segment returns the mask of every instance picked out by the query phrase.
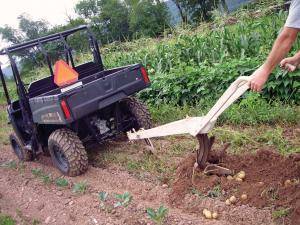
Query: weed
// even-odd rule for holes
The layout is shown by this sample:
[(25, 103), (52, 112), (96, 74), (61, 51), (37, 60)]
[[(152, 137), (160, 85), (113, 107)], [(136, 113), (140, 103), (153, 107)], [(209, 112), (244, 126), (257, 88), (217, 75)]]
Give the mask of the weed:
[(269, 146), (274, 146), (278, 149), (280, 153), (284, 154), (288, 153), (293, 152), (293, 148), (283, 136), (283, 129), (279, 127), (277, 127), (275, 128), (267, 131), (262, 135), (259, 138), (258, 136), (258, 141), (266, 143)]
[(0, 216), (0, 225), (15, 225), (16, 223), (16, 221), (10, 216), (9, 215), (5, 215), (1, 213)]
[(39, 168), (35, 168), (31, 170), (32, 174), (36, 177), (41, 177), (43, 175), (43, 171)]
[[(7, 111), (3, 109), (3, 111), (0, 106), (0, 128), (1, 126), (0, 133), (0, 144), (3, 145), (8, 145), (9, 143), (8, 135), (11, 131), (12, 129), (8, 124), (8, 122)], [(1, 90), (2, 88), (0, 86), (0, 103), (1, 101)]]
[(55, 184), (60, 187), (67, 187), (69, 183), (67, 182), (69, 181), (64, 178), (60, 178), (62, 177), (58, 178), (55, 180)]
[(156, 223), (156, 224), (161, 225), (165, 219), (168, 213), (168, 208), (167, 208), (162, 205), (156, 210), (152, 208), (147, 208), (147, 213), (151, 220)]
[(275, 210), (272, 212), (272, 215), (273, 219), (277, 219), (282, 218), (288, 216), (289, 212), (290, 214), (290, 209), (288, 208), (283, 208)]
[(221, 197), (222, 195), (222, 190), (220, 185), (215, 185), (217, 186), (214, 186), (212, 190), (209, 190), (206, 195), (206, 197), (214, 198)]
[(13, 161), (11, 161), (1, 164), (2, 167), (12, 169), (17, 169), (17, 163), (16, 162), (12, 160)]
[(35, 168), (31, 170), (32, 174), (37, 178), (41, 179), (44, 184), (50, 184), (52, 181), (51, 175), (50, 174), (46, 174), (42, 169), (38, 168)]
[(50, 173), (49, 175), (47, 174), (43, 174), (41, 177), (42, 182), (45, 184), (49, 184), (53, 181), (52, 180)]
[[(40, 221), (39, 220), (34, 218), (35, 219), (32, 219), (28, 217), (23, 215), (23, 212), (19, 209), (17, 207), (16, 212), (17, 216), (20, 218), (21, 222), (21, 224), (27, 225), (32, 224), (30, 225), (35, 225), (40, 224)], [(0, 225), (2, 225), (1, 222)]]
[(73, 187), (73, 190), (71, 190), (75, 193), (77, 193), (84, 194), (86, 192), (87, 188), (88, 185), (86, 181), (80, 181), (82, 182), (75, 183)]
[(133, 197), (132, 196), (129, 192), (125, 192), (124, 194), (116, 194), (115, 196), (117, 200), (120, 200), (114, 204), (114, 206), (115, 208), (121, 206), (127, 207), (130, 203), (131, 202)]
[(98, 197), (101, 202), (105, 202), (107, 200), (108, 194), (107, 192), (99, 192)]
[(106, 199), (107, 201), (108, 193), (106, 192), (99, 192), (98, 196), (100, 203), (100, 207), (101, 209), (105, 209), (109, 212), (111, 210), (110, 207), (106, 207), (105, 204)]
[(268, 188), (262, 191), (261, 196), (265, 196), (269, 198), (270, 200), (274, 201), (279, 199), (278, 192), (278, 190), (273, 187), (269, 187), (271, 188)]
[(192, 194), (197, 196), (197, 197), (201, 198), (205, 196), (202, 192), (197, 189), (198, 188), (193, 187), (191, 190), (191, 192)]
[(37, 225), (41, 223), (38, 219), (33, 219), (32, 224), (33, 225)]

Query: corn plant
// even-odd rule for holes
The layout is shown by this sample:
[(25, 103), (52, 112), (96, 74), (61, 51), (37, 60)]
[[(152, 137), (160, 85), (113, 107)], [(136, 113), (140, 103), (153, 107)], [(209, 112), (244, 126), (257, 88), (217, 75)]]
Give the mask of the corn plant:
[(164, 221), (168, 213), (168, 208), (167, 208), (162, 205), (156, 210), (152, 208), (147, 208), (147, 213), (150, 219), (154, 222), (159, 225), (163, 224)]

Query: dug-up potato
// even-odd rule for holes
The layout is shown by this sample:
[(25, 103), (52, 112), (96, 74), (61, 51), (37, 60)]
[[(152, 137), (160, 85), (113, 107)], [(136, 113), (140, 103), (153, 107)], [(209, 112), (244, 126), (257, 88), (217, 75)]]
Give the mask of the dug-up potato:
[(230, 203), (232, 203), (232, 204), (236, 203), (237, 200), (235, 196), (231, 196), (229, 199)]
[(230, 199), (227, 199), (225, 202), (226, 205), (231, 205)]
[(241, 197), (242, 200), (246, 200), (248, 198), (247, 194), (242, 194)]
[(246, 175), (247, 174), (243, 171), (240, 171), (236, 176), (236, 178), (243, 179), (241, 180), (245, 179)]
[(230, 175), (228, 175), (227, 178), (227, 180), (233, 180), (233, 177)]
[(291, 185), (292, 185), (292, 181), (289, 179), (284, 182), (284, 186), (287, 187)]
[(212, 214), (212, 218), (215, 219), (219, 218), (218, 217), (218, 213), (217, 212), (213, 212)]
[(243, 179), (242, 179), (238, 177), (236, 177), (235, 180), (239, 182), (243, 182)]
[(204, 215), (206, 219), (211, 219), (212, 218), (212, 214), (211, 211), (210, 211), (206, 209), (203, 210), (203, 215)]

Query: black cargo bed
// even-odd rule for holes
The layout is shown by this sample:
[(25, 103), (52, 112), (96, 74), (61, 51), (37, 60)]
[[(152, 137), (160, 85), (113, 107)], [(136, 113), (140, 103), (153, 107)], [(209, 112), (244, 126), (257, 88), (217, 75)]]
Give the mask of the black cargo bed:
[[(143, 89), (149, 85), (143, 78), (141, 71), (142, 65), (138, 64), (128, 66), (99, 72), (81, 79), (76, 83), (65, 88), (57, 88), (41, 95), (30, 99), (30, 104), (33, 116), (34, 122), (39, 123), (45, 123), (49, 125), (50, 121), (44, 122), (42, 116), (46, 114), (59, 112), (59, 116), (62, 124), (68, 123), (81, 118), (118, 101)], [(63, 99), (66, 101), (71, 113), (72, 117), (70, 120), (66, 121), (63, 115), (60, 104)], [(75, 85), (73, 89), (67, 90), (74, 85)]]

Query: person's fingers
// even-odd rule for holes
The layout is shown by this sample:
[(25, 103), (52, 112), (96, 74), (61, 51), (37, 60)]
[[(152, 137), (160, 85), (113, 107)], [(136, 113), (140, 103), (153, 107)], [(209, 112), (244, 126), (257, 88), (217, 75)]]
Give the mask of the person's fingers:
[(252, 80), (250, 83), (250, 89), (253, 90), (254, 90), (254, 82)]
[(257, 84), (256, 83), (252, 81), (250, 84), (250, 89), (253, 91), (257, 91), (258, 89), (257, 88)]
[(286, 70), (289, 70), (287, 71), (292, 72), (296, 70), (296, 66), (288, 63), (286, 63), (285, 66)]
[(257, 92), (261, 92), (262, 90), (262, 86), (258, 86), (257, 88)]
[(286, 58), (285, 60), (284, 58), (280, 63), (280, 67), (284, 67), (287, 62)]

